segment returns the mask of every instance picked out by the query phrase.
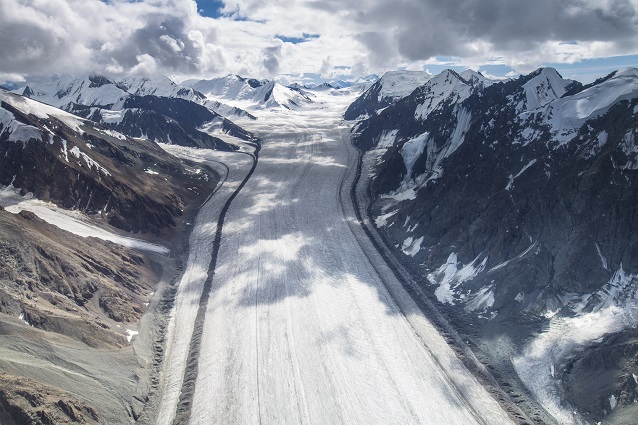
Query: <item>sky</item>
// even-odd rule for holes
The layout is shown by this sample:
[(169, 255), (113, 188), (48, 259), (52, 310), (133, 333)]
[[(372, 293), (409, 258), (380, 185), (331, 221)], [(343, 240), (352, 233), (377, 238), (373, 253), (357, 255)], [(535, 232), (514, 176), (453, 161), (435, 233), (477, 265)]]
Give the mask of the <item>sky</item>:
[(426, 70), (436, 74), (446, 68), (480, 70), (485, 74), (501, 77), (528, 73), (541, 66), (553, 66), (565, 77), (588, 83), (618, 68), (638, 65), (638, 0), (228, 0), (0, 0), (0, 82), (36, 80), (50, 76), (95, 72), (109, 75), (164, 74), (176, 80), (211, 78), (232, 73), (255, 78), (276, 78), (283, 82), (342, 79), (346, 80), (396, 69)]

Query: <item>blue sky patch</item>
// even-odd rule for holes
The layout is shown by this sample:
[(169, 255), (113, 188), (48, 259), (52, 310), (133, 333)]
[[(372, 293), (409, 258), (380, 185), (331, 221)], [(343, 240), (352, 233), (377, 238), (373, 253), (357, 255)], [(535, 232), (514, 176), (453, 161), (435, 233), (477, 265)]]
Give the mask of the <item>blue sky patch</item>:
[(221, 10), (222, 10), (224, 6), (224, 2), (219, 0), (196, 0), (198, 12), (201, 16), (214, 18), (218, 18), (222, 16)]
[(319, 38), (320, 34), (310, 34), (304, 33), (303, 32), (302, 37), (288, 37), (281, 35), (277, 35), (274, 37), (281, 40), (284, 42), (295, 44), (297, 44), (309, 41), (309, 40)]

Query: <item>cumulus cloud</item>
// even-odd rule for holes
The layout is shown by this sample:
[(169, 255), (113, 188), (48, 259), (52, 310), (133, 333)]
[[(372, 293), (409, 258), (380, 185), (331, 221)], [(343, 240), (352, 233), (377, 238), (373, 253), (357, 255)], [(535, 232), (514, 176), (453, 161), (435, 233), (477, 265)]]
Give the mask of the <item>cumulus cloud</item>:
[[(607, 42), (611, 53), (635, 53), (638, 49), (638, 2), (634, 0), (608, 0), (604, 1), (576, 0), (557, 1), (553, 0), (521, 1), (499, 0), (450, 0), (443, 2), (432, 0), (401, 0), (394, 2), (368, 0), (362, 11), (354, 11), (348, 16), (363, 26), (380, 28), (374, 37), (378, 39), (388, 39), (396, 41), (396, 52), (408, 60), (426, 60), (438, 56), (451, 56), (463, 58), (498, 56), (510, 58), (514, 63), (526, 57), (534, 60), (540, 52), (546, 56), (545, 61), (566, 58), (560, 57), (565, 45), (554, 42), (577, 42), (578, 50), (584, 56), (591, 52), (593, 42)], [(363, 42), (377, 56), (388, 55), (387, 42), (372, 42), (368, 39)]]
[(275, 75), (279, 73), (280, 65), (279, 63), (281, 54), (282, 46), (278, 44), (277, 46), (269, 47), (264, 50), (264, 59), (263, 64), (266, 69), (271, 75)]
[(181, 18), (159, 15), (150, 17), (148, 22), (142, 27), (135, 30), (110, 52), (110, 57), (127, 69), (133, 67), (139, 62), (139, 56), (151, 56), (160, 68), (187, 73), (194, 73), (198, 70), (199, 60), (203, 53), (200, 45), (196, 44), (188, 35), (186, 24)]
[[(355, 72), (381, 72), (401, 66), (416, 69), (445, 60), (475, 68), (486, 63), (503, 63), (523, 72), (547, 62), (573, 63), (588, 58), (638, 53), (638, 0), (539, 0), (532, 2), (521, 0), (404, 0), (269, 0), (231, 0), (224, 2), (223, 16), (217, 19), (200, 17), (195, 0), (0, 0), (0, 76), (16, 78), (57, 73), (100, 71), (112, 73), (159, 72), (176, 77), (209, 77), (229, 72), (261, 77), (277, 74), (316, 73), (328, 75), (339, 67), (347, 67)], [(319, 34), (308, 39), (305, 34)], [(296, 39), (305, 41), (294, 45)]]

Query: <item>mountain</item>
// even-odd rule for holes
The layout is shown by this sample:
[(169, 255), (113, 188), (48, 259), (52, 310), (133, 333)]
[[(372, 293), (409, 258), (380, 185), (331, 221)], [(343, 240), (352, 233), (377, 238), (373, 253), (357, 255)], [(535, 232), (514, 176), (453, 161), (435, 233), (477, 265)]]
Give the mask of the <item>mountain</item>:
[(185, 185), (202, 190), (209, 185), (200, 175), (189, 171), (185, 164), (163, 151), (159, 146), (147, 140), (130, 138), (58, 109), (3, 90), (0, 94), (0, 185), (18, 187), (23, 194), (31, 192), (39, 199), (52, 202), (63, 208), (81, 210), (124, 231), (161, 233), (172, 227), (193, 195)]
[[(638, 229), (634, 219), (638, 196), (638, 149), (635, 142), (638, 131), (638, 69), (623, 69), (587, 86), (563, 78), (552, 68), (543, 68), (517, 79), (497, 83), (485, 80), (479, 73), (444, 71), (392, 105), (374, 102), (380, 92), (374, 86), (351, 107), (352, 115), (370, 117), (356, 124), (353, 140), (370, 162), (370, 213), (379, 231), (406, 265), (419, 277), (420, 286), (505, 380), (512, 394), (530, 391), (558, 422), (571, 423), (574, 419), (561, 403), (567, 402), (589, 420), (613, 423), (636, 417), (638, 340), (633, 329), (638, 323)], [(590, 370), (597, 376), (595, 386)]]
[(345, 113), (345, 120), (354, 120), (369, 116), (401, 99), (409, 94), (418, 87), (426, 83), (433, 76), (427, 72), (415, 71), (388, 71), (358, 98), (353, 104), (349, 106)]
[(336, 89), (336, 90), (353, 86), (355, 83), (345, 81), (341, 80), (334, 80), (332, 81), (326, 82), (319, 84), (306, 84), (294, 83), (287, 86), (289, 88), (296, 90), (314, 90), (323, 91), (332, 89)]
[(151, 78), (145, 77), (130, 77), (117, 80), (113, 80), (101, 75), (93, 74), (79, 77), (65, 77), (50, 83), (30, 84), (24, 88), (24, 95), (64, 110), (72, 103), (90, 106), (110, 107), (122, 104), (129, 96), (151, 96), (175, 98), (180, 98), (202, 104), (206, 100), (204, 96), (191, 88), (179, 86), (166, 77), (160, 76)]
[(51, 106), (5, 91), (0, 91), (0, 327), (2, 331), (0, 401), (0, 423), (132, 423), (142, 410), (147, 391), (143, 372), (153, 363), (153, 354), (144, 348), (133, 350), (131, 344), (144, 314), (156, 291), (164, 290), (157, 284), (174, 273), (174, 267), (165, 248), (125, 234), (134, 231), (137, 237), (168, 244), (188, 229), (185, 218), (213, 191), (220, 179), (216, 172), (171, 156), (152, 141), (131, 138)]
[(273, 81), (250, 79), (231, 74), (227, 76), (208, 80), (192, 81), (186, 82), (195, 90), (202, 93), (209, 99), (242, 106), (260, 109), (269, 108), (280, 108), (291, 109), (307, 103), (312, 102), (311, 96), (302, 89), (287, 87)]
[(214, 135), (219, 133), (232, 136), (245, 141), (253, 141), (254, 137), (248, 132), (217, 113), (215, 109), (241, 116), (243, 112), (209, 100), (204, 95), (188, 87), (178, 86), (166, 77), (148, 78), (129, 78), (113, 81), (103, 76), (90, 75), (78, 78), (68, 77), (51, 83), (31, 84), (20, 91), (22, 95), (65, 110), (99, 123), (108, 128), (132, 137), (145, 138), (163, 143), (223, 150), (234, 150), (238, 148), (222, 140)]

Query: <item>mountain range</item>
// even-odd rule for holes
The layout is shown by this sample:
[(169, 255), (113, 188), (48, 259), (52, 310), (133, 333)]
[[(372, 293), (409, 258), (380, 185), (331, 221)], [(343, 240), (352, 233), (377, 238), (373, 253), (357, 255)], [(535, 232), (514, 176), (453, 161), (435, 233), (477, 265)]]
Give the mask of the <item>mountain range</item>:
[[(576, 423), (570, 408), (585, 422), (630, 423), (638, 416), (638, 230), (635, 218), (638, 204), (638, 69), (625, 68), (587, 85), (564, 78), (553, 68), (543, 68), (517, 78), (497, 81), (471, 70), (442, 72), (392, 71), (368, 85), (344, 113), (360, 156), (361, 178), (369, 203), (361, 211), (431, 305), (446, 318), (513, 401), (536, 423)], [(181, 271), (188, 229), (197, 209), (225, 179), (219, 170), (171, 155), (166, 145), (257, 157), (258, 136), (248, 130), (265, 110), (284, 114), (312, 104), (321, 93), (361, 89), (337, 82), (311, 87), (230, 75), (206, 80), (189, 80), (178, 84), (165, 77), (114, 78), (94, 74), (29, 85), (0, 93), (0, 326), (5, 342), (0, 358), (0, 423), (116, 422), (125, 412), (130, 423), (140, 418), (153, 380), (130, 372), (137, 360), (129, 345), (156, 289)], [(145, 353), (148, 370), (161, 359), (162, 340), (148, 342), (155, 352)], [(50, 372), (51, 364), (76, 369), (77, 375)], [(156, 310), (167, 316), (171, 297), (163, 298)], [(94, 405), (71, 395), (78, 385)], [(35, 353), (36, 362), (25, 364), (24, 353)], [(91, 238), (84, 237), (83, 228), (91, 228)], [(82, 357), (95, 356), (91, 366)]]

